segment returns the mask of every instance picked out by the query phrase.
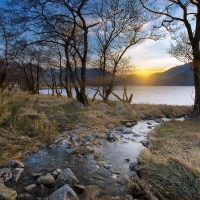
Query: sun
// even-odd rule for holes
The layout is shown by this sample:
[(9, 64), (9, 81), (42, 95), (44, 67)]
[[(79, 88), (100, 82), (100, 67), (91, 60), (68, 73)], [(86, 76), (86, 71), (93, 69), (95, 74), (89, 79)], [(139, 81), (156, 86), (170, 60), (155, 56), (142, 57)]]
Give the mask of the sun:
[(159, 73), (164, 71), (167, 69), (163, 68), (139, 68), (136, 70), (136, 74), (140, 76), (148, 76), (155, 73)]

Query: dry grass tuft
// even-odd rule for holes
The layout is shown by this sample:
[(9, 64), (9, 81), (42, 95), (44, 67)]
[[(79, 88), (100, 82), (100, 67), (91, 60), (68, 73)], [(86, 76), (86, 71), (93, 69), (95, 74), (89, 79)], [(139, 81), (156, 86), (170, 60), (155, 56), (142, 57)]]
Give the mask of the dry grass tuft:
[(95, 127), (102, 135), (105, 139), (105, 126), (109, 126), (111, 124), (115, 126), (119, 126), (121, 121), (128, 121), (140, 119), (139, 111), (158, 117), (164, 114), (168, 110), (174, 111), (173, 115), (184, 112), (189, 107), (179, 107), (175, 108), (166, 106), (144, 105), (145, 104), (137, 105), (124, 104), (117, 101), (109, 101), (107, 106), (98, 100), (90, 104), (92, 106), (84, 107), (74, 99), (70, 99), (64, 96), (57, 98), (56, 96), (42, 95), (31, 95), (25, 92), (16, 89), (12, 91), (5, 91), (0, 94), (0, 164), (4, 163), (13, 158), (22, 158), (26, 152), (35, 151), (41, 146), (49, 145), (59, 135), (64, 131), (76, 128), (77, 124), (91, 128)]
[(143, 199), (158, 200), (174, 199), (179, 200), (199, 199), (200, 193), (200, 156), (197, 155), (200, 149), (200, 120), (187, 120), (185, 121), (172, 121), (164, 123), (157, 127), (150, 135), (153, 145), (147, 150), (142, 151), (138, 159), (139, 167), (139, 178), (135, 180), (133, 178), (131, 184), (130, 193), (136, 198), (143, 196)]

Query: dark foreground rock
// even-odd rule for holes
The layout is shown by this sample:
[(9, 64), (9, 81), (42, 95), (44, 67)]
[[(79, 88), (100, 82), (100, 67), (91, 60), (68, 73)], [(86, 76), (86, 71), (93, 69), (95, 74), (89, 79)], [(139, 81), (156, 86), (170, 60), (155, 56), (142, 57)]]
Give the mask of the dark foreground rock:
[(67, 185), (65, 185), (59, 189), (52, 193), (52, 194), (45, 198), (45, 200), (78, 200), (78, 198), (76, 194), (70, 186), (66, 184)]
[(14, 190), (10, 188), (7, 188), (5, 185), (1, 184), (0, 185), (0, 200), (16, 200), (17, 196), (17, 192)]

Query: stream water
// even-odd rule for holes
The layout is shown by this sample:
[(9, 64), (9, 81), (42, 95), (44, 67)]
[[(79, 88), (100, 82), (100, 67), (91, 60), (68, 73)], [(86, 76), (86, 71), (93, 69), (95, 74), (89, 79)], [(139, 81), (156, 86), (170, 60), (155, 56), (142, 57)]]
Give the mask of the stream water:
[[(145, 147), (139, 142), (147, 137), (147, 133), (157, 124), (154, 120), (143, 120), (145, 121), (140, 121), (132, 128), (132, 133), (128, 134), (123, 134), (123, 131), (117, 131), (114, 128), (113, 130), (119, 139), (116, 141), (111, 143), (106, 141), (98, 147), (94, 147), (96, 151), (100, 152), (100, 156), (95, 159), (93, 154), (86, 155), (74, 154), (68, 154), (66, 151), (68, 145), (65, 139), (62, 140), (55, 144), (53, 144), (51, 149), (40, 149), (37, 153), (30, 155), (23, 161), (25, 165), (25, 170), (17, 185), (18, 186), (14, 186), (18, 193), (24, 192), (24, 187), (31, 184), (35, 183), (35, 179), (31, 175), (31, 173), (41, 172), (45, 173), (54, 171), (55, 169), (59, 168), (63, 170), (66, 168), (70, 168), (73, 173), (75, 174), (81, 185), (87, 186), (88, 185), (93, 185), (98, 186), (100, 192), (98, 198), (106, 195), (114, 196), (126, 194), (126, 189), (127, 185), (122, 183), (125, 176), (131, 177), (135, 175), (135, 171), (129, 170), (129, 162), (126, 160), (130, 159), (130, 161), (137, 161), (137, 158), (140, 152)], [(111, 164), (110, 169), (107, 170), (102, 166), (98, 164), (103, 161), (110, 166)], [(83, 196), (79, 195), (79, 199), (85, 199)], [(125, 129), (127, 127), (122, 127)]]

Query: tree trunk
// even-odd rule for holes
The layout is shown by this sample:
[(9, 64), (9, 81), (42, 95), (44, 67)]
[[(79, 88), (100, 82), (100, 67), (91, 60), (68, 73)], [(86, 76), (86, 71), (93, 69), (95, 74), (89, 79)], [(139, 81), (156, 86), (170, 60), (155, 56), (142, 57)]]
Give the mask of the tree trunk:
[(198, 59), (194, 59), (193, 64), (194, 77), (195, 93), (194, 105), (194, 109), (199, 115), (200, 113), (200, 59), (196, 60)]

